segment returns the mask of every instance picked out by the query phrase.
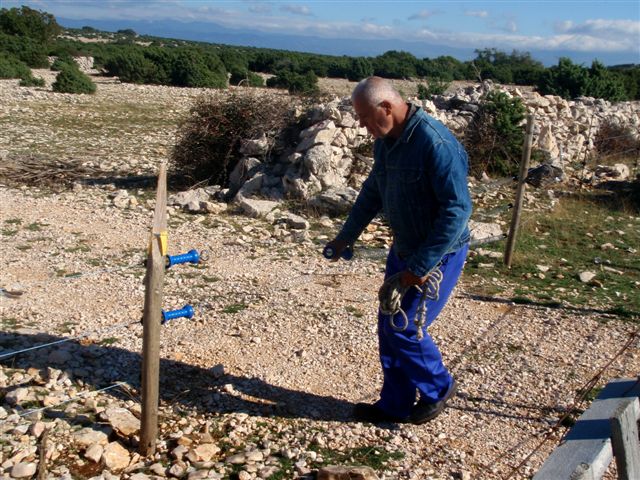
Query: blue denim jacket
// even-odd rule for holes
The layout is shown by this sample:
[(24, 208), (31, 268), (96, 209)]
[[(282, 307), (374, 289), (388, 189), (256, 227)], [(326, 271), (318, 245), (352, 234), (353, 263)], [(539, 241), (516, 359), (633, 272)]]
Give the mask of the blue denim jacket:
[(401, 135), (397, 140), (389, 138), (377, 139), (374, 144), (374, 164), (370, 175), (363, 183), (361, 190), (347, 219), (337, 238), (352, 244), (381, 209), (384, 213), (394, 234), (394, 247), (399, 257), (406, 261), (408, 269), (416, 275), (423, 276), (436, 266), (443, 256), (460, 248), (469, 241), (468, 220), (473, 209), (467, 185), (468, 159), (464, 148), (444, 125), (419, 109), (409, 118)]

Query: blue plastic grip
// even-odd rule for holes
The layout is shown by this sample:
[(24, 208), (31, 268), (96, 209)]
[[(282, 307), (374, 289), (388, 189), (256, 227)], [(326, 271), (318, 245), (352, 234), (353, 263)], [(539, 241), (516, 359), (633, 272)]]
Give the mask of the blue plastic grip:
[(172, 256), (167, 256), (167, 263), (166, 268), (169, 268), (174, 265), (189, 262), (195, 264), (199, 263), (200, 257), (196, 250), (192, 249), (188, 253)]
[[(341, 256), (344, 260), (351, 260), (353, 256), (353, 248), (349, 245), (342, 251)], [(335, 255), (335, 252), (333, 248), (329, 246), (325, 246), (323, 250), (323, 256), (328, 259), (333, 259)]]
[(191, 319), (194, 315), (194, 308), (190, 305), (186, 305), (181, 309), (169, 311), (162, 311), (163, 319), (161, 323), (164, 324), (173, 319), (180, 318), (187, 318)]

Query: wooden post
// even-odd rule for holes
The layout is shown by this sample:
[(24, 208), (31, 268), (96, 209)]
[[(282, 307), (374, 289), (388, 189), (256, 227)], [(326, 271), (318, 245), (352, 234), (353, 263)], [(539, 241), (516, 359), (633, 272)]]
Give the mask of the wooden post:
[(518, 184), (512, 217), (508, 236), (506, 244), (505, 257), (505, 265), (510, 268), (518, 230), (520, 221), (520, 217), (525, 189), (525, 180), (528, 172), (531, 153), (534, 119), (534, 114), (529, 114), (527, 118), (526, 135), (520, 167)]
[(155, 454), (158, 425), (159, 386), (159, 343), (162, 314), (162, 301), (165, 266), (165, 258), (167, 246), (167, 221), (166, 208), (167, 200), (166, 177), (166, 165), (162, 163), (159, 170), (155, 210), (146, 268), (145, 297), (143, 320), (142, 388), (142, 417), (139, 450), (141, 455), (146, 456)]
[(629, 480), (640, 479), (640, 444), (638, 436), (638, 419), (640, 415), (640, 407), (638, 398), (632, 398), (621, 404), (612, 416), (611, 420), (612, 438), (611, 436), (613, 454), (616, 460), (618, 474), (618, 478), (622, 480)]

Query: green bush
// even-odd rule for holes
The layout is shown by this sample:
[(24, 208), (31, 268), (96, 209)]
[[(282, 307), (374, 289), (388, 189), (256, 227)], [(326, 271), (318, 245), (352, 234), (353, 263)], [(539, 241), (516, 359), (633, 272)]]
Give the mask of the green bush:
[[(227, 84), (226, 73), (222, 74), (217, 68), (218, 64), (222, 65), (219, 59), (214, 55), (209, 55), (205, 58), (197, 50), (182, 50), (175, 56), (172, 71), (172, 84), (177, 86), (186, 87), (195, 87), (226, 88)], [(215, 72), (210, 69), (210, 66), (217, 70)]]
[(612, 101), (619, 101), (627, 98), (627, 93), (622, 75), (608, 69), (598, 61), (593, 61), (590, 69), (575, 64), (568, 58), (561, 58), (557, 65), (546, 70), (540, 77), (537, 87), (538, 91), (544, 95), (551, 94), (560, 96), (566, 99), (574, 99), (581, 96), (587, 96), (606, 99)]
[(68, 54), (64, 54), (58, 56), (51, 65), (50, 68), (53, 71), (60, 71), (64, 68), (70, 66), (72, 67), (76, 65), (74, 59)]
[(28, 37), (14, 36), (0, 32), (0, 51), (14, 56), (32, 68), (49, 68), (49, 62), (47, 54), (47, 50), (45, 46)]
[(0, 10), (0, 31), (12, 36), (18, 36), (28, 38), (40, 44), (45, 44), (53, 40), (61, 33), (62, 29), (57, 23), (54, 16), (48, 13), (35, 10), (23, 5), (21, 8), (14, 8), (8, 9), (4, 8)]
[(417, 65), (419, 62), (415, 56), (408, 52), (391, 50), (375, 58), (373, 63), (375, 75), (387, 78), (406, 79), (417, 76)]
[(444, 94), (449, 85), (447, 82), (443, 81), (438, 78), (432, 78), (427, 80), (427, 85), (422, 84), (418, 84), (417, 89), (417, 95), (419, 99), (423, 100), (427, 99), (431, 99), (435, 95), (440, 95)]
[(231, 72), (231, 76), (229, 82), (232, 85), (252, 87), (263, 87), (265, 84), (264, 79), (259, 75), (253, 72), (248, 71), (235, 71)]
[(137, 83), (166, 84), (170, 83), (170, 77), (168, 73), (151, 60), (145, 57), (140, 50), (123, 47), (123, 48), (107, 58), (104, 64), (108, 74), (118, 77), (122, 82), (129, 83)]
[(10, 79), (13, 78), (19, 78), (21, 79), (31, 77), (31, 71), (28, 66), (12, 55), (8, 55), (0, 52), (0, 78)]
[(465, 147), (469, 156), (470, 172), (478, 177), (484, 172), (505, 176), (516, 175), (521, 160), (524, 137), (524, 130), (522, 123), (525, 117), (526, 109), (520, 98), (510, 96), (504, 92), (497, 90), (492, 90), (484, 98), (476, 115), (470, 124), (464, 138)]
[(45, 82), (43, 78), (37, 77), (33, 77), (31, 74), (30, 76), (26, 78), (22, 78), (19, 84), (20, 86), (27, 87), (43, 87), (45, 86)]
[(362, 57), (355, 57), (350, 60), (348, 69), (346, 73), (347, 79), (351, 81), (359, 81), (372, 75), (373, 75), (374, 70), (372, 62), (368, 58)]
[(53, 91), (61, 93), (88, 94), (93, 94), (96, 90), (96, 86), (88, 76), (75, 67), (69, 65), (62, 68), (62, 69), (58, 74), (55, 81), (52, 86)]
[(275, 75), (277, 76), (268, 79), (266, 85), (273, 88), (282, 88), (287, 89), (291, 94), (312, 95), (319, 92), (318, 83), (318, 79), (313, 71), (309, 71), (303, 74), (299, 74), (289, 70), (281, 70)]

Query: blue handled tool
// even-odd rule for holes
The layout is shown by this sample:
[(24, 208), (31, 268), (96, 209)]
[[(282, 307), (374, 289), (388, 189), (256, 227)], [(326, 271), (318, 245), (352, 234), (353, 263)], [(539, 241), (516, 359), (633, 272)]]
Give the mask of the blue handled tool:
[[(350, 244), (342, 251), (341, 256), (344, 260), (351, 260), (353, 256), (353, 248)], [(333, 259), (336, 253), (333, 247), (327, 246), (323, 249), (323, 256), (328, 259)]]
[(198, 264), (200, 261), (200, 256), (198, 252), (194, 249), (193, 249), (186, 253), (173, 256), (167, 255), (166, 258), (166, 268), (169, 268), (174, 265), (183, 263), (187, 263)]
[(162, 315), (163, 319), (161, 323), (162, 325), (173, 319), (180, 318), (187, 318), (191, 319), (194, 315), (194, 308), (190, 305), (186, 305), (181, 309), (169, 311), (162, 311)]

